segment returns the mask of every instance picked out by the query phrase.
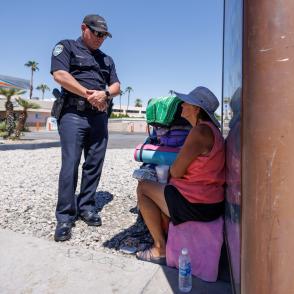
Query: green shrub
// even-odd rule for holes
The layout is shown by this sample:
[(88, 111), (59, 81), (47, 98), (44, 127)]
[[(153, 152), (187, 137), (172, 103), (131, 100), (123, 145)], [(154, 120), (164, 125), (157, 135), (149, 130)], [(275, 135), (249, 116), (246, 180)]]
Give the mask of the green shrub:
[(5, 121), (1, 122), (0, 123), (0, 132), (5, 132), (6, 130), (6, 125)]
[(5, 121), (1, 121), (3, 122), (0, 122), (0, 137), (6, 138), (8, 134), (6, 130), (6, 125)]
[(8, 133), (4, 131), (0, 131), (0, 137), (5, 138), (8, 136)]
[(111, 113), (110, 119), (111, 118), (128, 118), (129, 116), (130, 115), (124, 114), (117, 114)]

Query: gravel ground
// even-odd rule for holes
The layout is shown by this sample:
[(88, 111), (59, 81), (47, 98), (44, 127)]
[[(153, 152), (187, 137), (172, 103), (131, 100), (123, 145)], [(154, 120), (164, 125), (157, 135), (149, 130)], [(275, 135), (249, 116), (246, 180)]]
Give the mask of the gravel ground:
[[(26, 150), (0, 151), (1, 176), (0, 181), (0, 227), (33, 236), (49, 240), (54, 242), (53, 237), (56, 223), (55, 216), (55, 207), (57, 199), (57, 186), (60, 167), (60, 148), (50, 148), (48, 149)], [(144, 248), (150, 244), (151, 240), (147, 230), (136, 210), (136, 189), (137, 181), (132, 178), (132, 171), (141, 164), (133, 161), (133, 149), (112, 149), (107, 151), (102, 175), (96, 195), (97, 208), (99, 209), (103, 224), (101, 227), (88, 227), (83, 221), (77, 221), (72, 233), (72, 239), (66, 243), (74, 246), (78, 245), (85, 248), (97, 249), (102, 248), (107, 252), (112, 252), (116, 254), (121, 254), (120, 249), (127, 249), (132, 251)], [(81, 161), (79, 175), (81, 175)], [(80, 182), (79, 176), (78, 189)]]

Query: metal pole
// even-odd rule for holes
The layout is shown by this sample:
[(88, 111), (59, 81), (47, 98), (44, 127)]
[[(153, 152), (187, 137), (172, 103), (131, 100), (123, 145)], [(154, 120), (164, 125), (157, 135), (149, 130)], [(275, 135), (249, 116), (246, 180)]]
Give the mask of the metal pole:
[[(223, 33), (222, 31), (223, 35), (222, 41), (223, 39), (222, 50), (222, 96), (224, 99), (224, 63), (225, 53), (224, 55), (225, 49), (225, 0), (223, 0)], [(224, 109), (223, 105), (223, 101), (222, 100), (221, 107), (221, 131), (223, 134), (223, 127), (224, 129), (223, 123)]]
[(242, 129), (243, 133), (242, 150), (242, 239), (241, 262), (241, 294), (281, 294), (294, 293), (294, 157), (293, 151), (294, 143), (294, 0), (244, 0), (244, 7), (243, 104)]

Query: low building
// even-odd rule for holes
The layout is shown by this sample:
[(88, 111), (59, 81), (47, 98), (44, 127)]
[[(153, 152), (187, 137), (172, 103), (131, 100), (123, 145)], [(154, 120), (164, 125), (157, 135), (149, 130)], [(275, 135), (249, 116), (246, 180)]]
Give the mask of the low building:
[[(41, 128), (45, 128), (47, 120), (51, 115), (51, 111), (54, 100), (53, 98), (42, 100), (40, 100), (36, 97), (30, 100), (34, 102), (41, 107), (38, 109), (27, 109), (28, 118), (27, 116), (26, 126), (32, 128), (32, 127)], [(124, 115), (128, 114), (129, 118), (138, 118), (145, 119), (146, 109), (145, 107), (138, 107), (122, 105), (116, 105), (116, 103), (113, 107), (113, 113), (117, 115), (121, 114)], [(27, 80), (15, 77), (0, 75), (0, 88), (14, 88), (27, 90), (30, 88), (30, 84), (29, 80)], [(6, 111), (5, 106), (6, 98), (0, 95), (0, 121), (4, 120), (6, 115)], [(12, 97), (11, 99), (14, 105), (14, 110), (17, 116), (22, 110), (22, 108), (15, 100), (16, 97)], [(140, 125), (140, 129), (145, 128)], [(132, 124), (132, 129), (134, 129)]]
[[(29, 127), (45, 127), (47, 120), (51, 115), (51, 110), (54, 100), (38, 100), (32, 99), (31, 101), (39, 105), (41, 107), (38, 109), (27, 109), (28, 116), (26, 124)], [(138, 107), (128, 106), (128, 113), (129, 117), (134, 118), (145, 118), (146, 108), (144, 107)], [(4, 96), (0, 97), (0, 120), (3, 120), (5, 117), (5, 103), (6, 101)], [(119, 105), (114, 105), (113, 109), (113, 113), (117, 115), (120, 113), (125, 115), (126, 113), (127, 106), (123, 105), (122, 104), (121, 109)], [(17, 103), (12, 96), (12, 100), (14, 105), (14, 110), (17, 115), (23, 109)]]
[[(27, 111), (28, 115), (26, 125), (29, 127), (45, 127), (47, 119), (47, 118), (51, 116), (51, 110), (53, 102), (51, 101), (36, 100), (32, 99), (31, 101), (39, 105), (41, 107), (38, 109), (28, 109)], [(3, 120), (5, 119), (6, 110), (5, 109), (5, 102), (6, 102), (5, 98), (0, 96), (0, 119)], [(14, 106), (14, 110), (16, 114), (16, 115), (21, 112), (23, 108), (20, 106), (18, 104), (12, 96), (12, 101)]]
[(113, 113), (117, 115), (121, 114), (126, 115), (127, 113), (129, 117), (140, 118), (145, 118), (146, 111), (146, 107), (139, 107), (129, 106), (127, 112), (127, 106), (125, 105), (121, 105), (121, 108), (120, 105), (115, 104), (113, 107)]

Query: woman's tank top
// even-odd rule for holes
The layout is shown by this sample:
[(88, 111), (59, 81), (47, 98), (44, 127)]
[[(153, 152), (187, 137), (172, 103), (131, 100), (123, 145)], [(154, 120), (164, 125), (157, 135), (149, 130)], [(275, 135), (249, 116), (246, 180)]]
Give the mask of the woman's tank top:
[(188, 166), (186, 173), (182, 178), (171, 178), (170, 184), (176, 187), (180, 192), (189, 202), (196, 203), (217, 203), (224, 200), (224, 190), (223, 185), (225, 181), (225, 155), (224, 140), (220, 131), (212, 122), (201, 122), (201, 124), (205, 124), (210, 127), (214, 135), (214, 144), (211, 151), (208, 154), (199, 156)]

